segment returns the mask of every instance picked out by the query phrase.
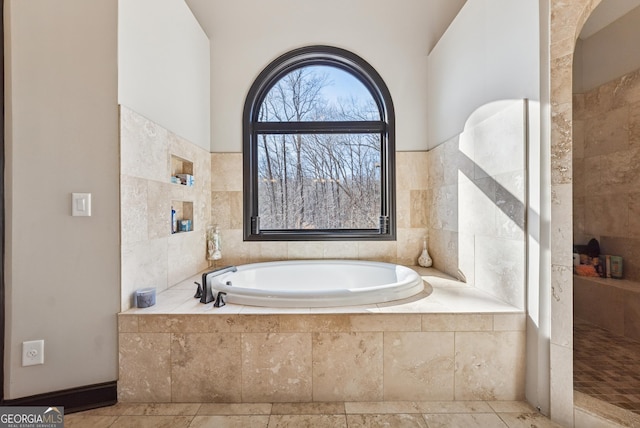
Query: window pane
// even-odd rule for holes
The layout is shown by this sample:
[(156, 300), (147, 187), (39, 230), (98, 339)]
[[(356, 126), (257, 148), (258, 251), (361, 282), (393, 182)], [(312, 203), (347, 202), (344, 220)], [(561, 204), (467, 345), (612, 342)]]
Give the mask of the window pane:
[(300, 68), (292, 71), (280, 79), (269, 91), (261, 107), (258, 121), (265, 122), (335, 121), (354, 121), (381, 120), (381, 116), (377, 106), (371, 94), (364, 84), (351, 74), (332, 66), (319, 66), (314, 65)]
[(287, 229), (378, 229), (381, 204), (381, 134), (292, 134), (258, 135), (258, 209), (261, 230)]

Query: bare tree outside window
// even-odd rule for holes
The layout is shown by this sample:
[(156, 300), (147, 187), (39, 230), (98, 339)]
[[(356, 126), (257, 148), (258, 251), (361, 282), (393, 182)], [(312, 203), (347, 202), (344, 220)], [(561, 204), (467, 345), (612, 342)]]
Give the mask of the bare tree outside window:
[[(379, 134), (262, 134), (258, 146), (258, 201), (261, 229), (334, 229), (377, 228), (379, 220), (381, 200), (380, 184), (381, 138)], [(281, 79), (268, 93), (260, 109), (259, 120), (266, 122), (338, 121), (380, 120), (374, 100), (363, 85), (345, 72), (328, 66), (310, 66), (292, 71)], [(336, 79), (348, 90), (341, 96), (335, 96)]]

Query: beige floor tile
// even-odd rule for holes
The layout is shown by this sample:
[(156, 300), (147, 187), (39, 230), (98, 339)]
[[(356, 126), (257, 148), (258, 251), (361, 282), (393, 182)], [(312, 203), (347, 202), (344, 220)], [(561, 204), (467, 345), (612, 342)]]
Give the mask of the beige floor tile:
[(129, 404), (124, 407), (122, 415), (132, 416), (137, 415), (171, 416), (192, 416), (197, 414), (200, 404), (196, 403), (141, 403), (139, 404)]
[(428, 424), (429, 428), (507, 428), (507, 425), (494, 413), (478, 413), (474, 414), (425, 414), (424, 417)]
[(519, 412), (524, 413), (535, 413), (536, 409), (528, 403), (523, 401), (488, 401), (485, 403), (490, 406), (492, 410), (498, 413), (515, 413)]
[(345, 409), (347, 414), (382, 414), (405, 413), (421, 413), (416, 403), (409, 401), (389, 401), (385, 402), (345, 402)]
[(110, 428), (183, 428), (187, 428), (193, 418), (192, 416), (120, 416)]
[[(138, 404), (118, 403), (113, 405), (84, 411), (80, 413), (76, 413), (73, 415), (77, 415), (98, 416), (119, 416), (123, 415), (133, 406), (137, 406)], [(65, 419), (69, 415), (65, 415)]]
[(295, 415), (306, 414), (308, 415), (315, 414), (336, 415), (345, 413), (345, 404), (341, 402), (317, 402), (313, 403), (274, 403), (271, 412), (274, 415)]
[(268, 428), (291, 428), (312, 427), (335, 428), (346, 428), (347, 424), (346, 415), (272, 415), (270, 418)]
[(423, 428), (427, 428), (427, 425), (422, 415), (416, 414), (372, 414), (370, 415), (347, 415), (347, 420), (349, 428), (410, 428), (414, 427)]
[[(386, 402), (305, 402), (259, 403), (127, 403), (65, 415), (65, 427), (117, 428), (128, 427), (145, 428), (200, 428), (213, 427), (217, 428), (316, 427), (352, 427), (373, 428), (377, 427), (402, 428), (408, 427), (439, 428), (532, 428), (562, 428), (534, 410), (528, 403), (517, 401), (390, 401)], [(576, 427), (595, 428), (601, 420), (587, 417), (582, 413), (576, 410)], [(601, 426), (612, 427), (617, 425), (607, 424)]]
[(191, 428), (266, 428), (269, 423), (269, 415), (240, 416), (236, 415), (237, 416), (196, 416), (188, 427)]
[(492, 413), (494, 412), (487, 402), (481, 401), (425, 401), (421, 402), (417, 402), (417, 407), (421, 413), (437, 414), (440, 413)]
[[(562, 428), (562, 426), (555, 423), (538, 413), (498, 413), (498, 416), (506, 423), (509, 428), (528, 428), (532, 427), (541, 428)], [(575, 427), (583, 427), (580, 425), (576, 424)]]
[(84, 428), (88, 427), (97, 428), (108, 428), (115, 422), (118, 416), (94, 415), (89, 415), (82, 413), (84, 414), (75, 414), (65, 415), (64, 420), (64, 426), (67, 428)]
[(271, 403), (203, 403), (198, 411), (198, 415), (268, 415), (271, 413), (272, 405)]

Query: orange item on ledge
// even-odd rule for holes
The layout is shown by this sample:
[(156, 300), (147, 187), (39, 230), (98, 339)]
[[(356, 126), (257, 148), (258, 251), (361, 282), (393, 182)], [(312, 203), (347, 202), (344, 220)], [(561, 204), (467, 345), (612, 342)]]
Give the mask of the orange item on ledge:
[(574, 266), (576, 274), (579, 276), (592, 277), (598, 277), (600, 276), (593, 265), (576, 265), (578, 266)]

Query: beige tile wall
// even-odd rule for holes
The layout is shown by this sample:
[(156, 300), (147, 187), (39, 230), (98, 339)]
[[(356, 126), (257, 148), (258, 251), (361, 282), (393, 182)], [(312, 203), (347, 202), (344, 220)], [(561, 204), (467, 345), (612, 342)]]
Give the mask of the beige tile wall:
[(428, 211), (427, 204), (428, 175), (427, 160), (427, 152), (396, 152), (396, 169), (397, 241), (388, 241), (300, 242), (243, 242), (242, 233), (243, 210), (242, 189), (243, 184), (242, 171), (242, 153), (211, 153), (211, 222), (220, 225), (223, 247), (221, 264), (239, 264), (263, 261), (314, 258), (338, 258), (363, 259), (415, 265), (422, 249), (422, 238), (427, 232)]
[(118, 398), (120, 402), (238, 402), (385, 401), (523, 400), (524, 396), (525, 349), (524, 314), (424, 314), (258, 315), (143, 315), (119, 314), (120, 340)]
[[(207, 224), (219, 224), (221, 232), (223, 258), (218, 264), (239, 264), (262, 261), (313, 258), (366, 259), (413, 265), (422, 251), (422, 238), (426, 235), (428, 218), (427, 199), (428, 176), (426, 152), (396, 152), (397, 241), (293, 242), (243, 242), (242, 235), (243, 206), (242, 193), (242, 153), (208, 153), (131, 110), (123, 106), (121, 110), (121, 181), (122, 311), (133, 305), (132, 295), (137, 288), (155, 287), (160, 291), (207, 267), (204, 255), (204, 232)], [(195, 233), (169, 235), (171, 200), (193, 201)], [(171, 154), (194, 162), (195, 187), (181, 186), (169, 183)]]
[(624, 275), (626, 279), (640, 281), (640, 69), (582, 94), (574, 94), (573, 141), (574, 243), (585, 244), (593, 237), (599, 240), (602, 253), (620, 255), (624, 258)]
[[(133, 306), (133, 295), (136, 289), (146, 287), (156, 287), (159, 292), (207, 267), (204, 231), (209, 221), (211, 208), (211, 158), (208, 152), (189, 142), (122, 105), (120, 111), (121, 131), (120, 140), (121, 154), (121, 254), (122, 262), (121, 285), (121, 311)], [(193, 232), (171, 234), (171, 211), (172, 201), (187, 201), (193, 203)], [(194, 167), (195, 185), (190, 187), (170, 183), (171, 167), (171, 154), (190, 161)]]
[(462, 280), (520, 308), (524, 308), (525, 278), (525, 143), (524, 100), (510, 102), (506, 107), (477, 124), (469, 127), (461, 134), (438, 146), (428, 153), (429, 177), (428, 199), (430, 250), (436, 268)]

